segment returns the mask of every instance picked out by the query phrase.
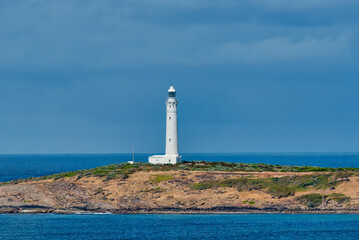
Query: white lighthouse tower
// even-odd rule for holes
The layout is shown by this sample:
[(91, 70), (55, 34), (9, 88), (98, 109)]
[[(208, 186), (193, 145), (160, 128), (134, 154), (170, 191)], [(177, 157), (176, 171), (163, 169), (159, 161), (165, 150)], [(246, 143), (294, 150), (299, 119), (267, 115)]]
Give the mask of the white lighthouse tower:
[(176, 91), (172, 85), (168, 91), (168, 97), (166, 101), (167, 114), (166, 119), (166, 148), (165, 155), (155, 155), (149, 157), (149, 162), (155, 164), (175, 164), (181, 161), (181, 157), (178, 150), (178, 136), (177, 113), (177, 108), (178, 102), (176, 96)]

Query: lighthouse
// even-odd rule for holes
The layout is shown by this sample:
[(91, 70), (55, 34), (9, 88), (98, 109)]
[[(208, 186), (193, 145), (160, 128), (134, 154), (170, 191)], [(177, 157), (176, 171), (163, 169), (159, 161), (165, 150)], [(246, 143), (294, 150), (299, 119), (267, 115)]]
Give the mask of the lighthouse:
[(155, 155), (149, 157), (149, 163), (156, 164), (175, 164), (181, 161), (181, 156), (179, 155), (178, 144), (178, 133), (177, 112), (177, 108), (178, 102), (176, 96), (176, 91), (172, 85), (168, 91), (168, 97), (166, 101), (166, 112), (167, 110), (166, 119), (166, 144), (165, 155)]

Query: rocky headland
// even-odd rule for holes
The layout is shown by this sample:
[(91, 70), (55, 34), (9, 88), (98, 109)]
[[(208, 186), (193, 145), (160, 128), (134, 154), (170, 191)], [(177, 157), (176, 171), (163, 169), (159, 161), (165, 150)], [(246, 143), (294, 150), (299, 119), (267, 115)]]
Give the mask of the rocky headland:
[(117, 164), (85, 170), (56, 174), (48, 176), (16, 180), (0, 184), (0, 213), (103, 213), (107, 212), (116, 213), (359, 213), (359, 169), (349, 168), (332, 168), (284, 166), (265, 164), (254, 164), (215, 162), (189, 162), (173, 165), (153, 165), (145, 163), (127, 164)]

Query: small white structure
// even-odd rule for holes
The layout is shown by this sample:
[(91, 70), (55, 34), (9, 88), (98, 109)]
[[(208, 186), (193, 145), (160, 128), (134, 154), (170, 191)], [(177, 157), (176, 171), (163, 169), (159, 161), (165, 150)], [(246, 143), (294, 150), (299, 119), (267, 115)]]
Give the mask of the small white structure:
[(178, 150), (178, 138), (177, 115), (177, 108), (178, 102), (176, 98), (176, 91), (172, 85), (168, 91), (168, 97), (166, 103), (167, 108), (166, 131), (166, 150), (165, 155), (155, 155), (149, 157), (149, 163), (156, 164), (175, 164), (181, 161), (181, 157)]

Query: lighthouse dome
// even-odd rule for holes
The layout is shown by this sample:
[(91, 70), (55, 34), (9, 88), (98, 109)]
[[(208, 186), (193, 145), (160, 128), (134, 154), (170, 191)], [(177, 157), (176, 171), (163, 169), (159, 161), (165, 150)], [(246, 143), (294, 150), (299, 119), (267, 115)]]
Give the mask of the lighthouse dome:
[(171, 86), (168, 91), (168, 97), (171, 98), (175, 98), (176, 96), (176, 91), (173, 86)]
[(170, 86), (169, 90), (167, 91), (170, 92), (176, 92), (176, 91), (173, 86)]

